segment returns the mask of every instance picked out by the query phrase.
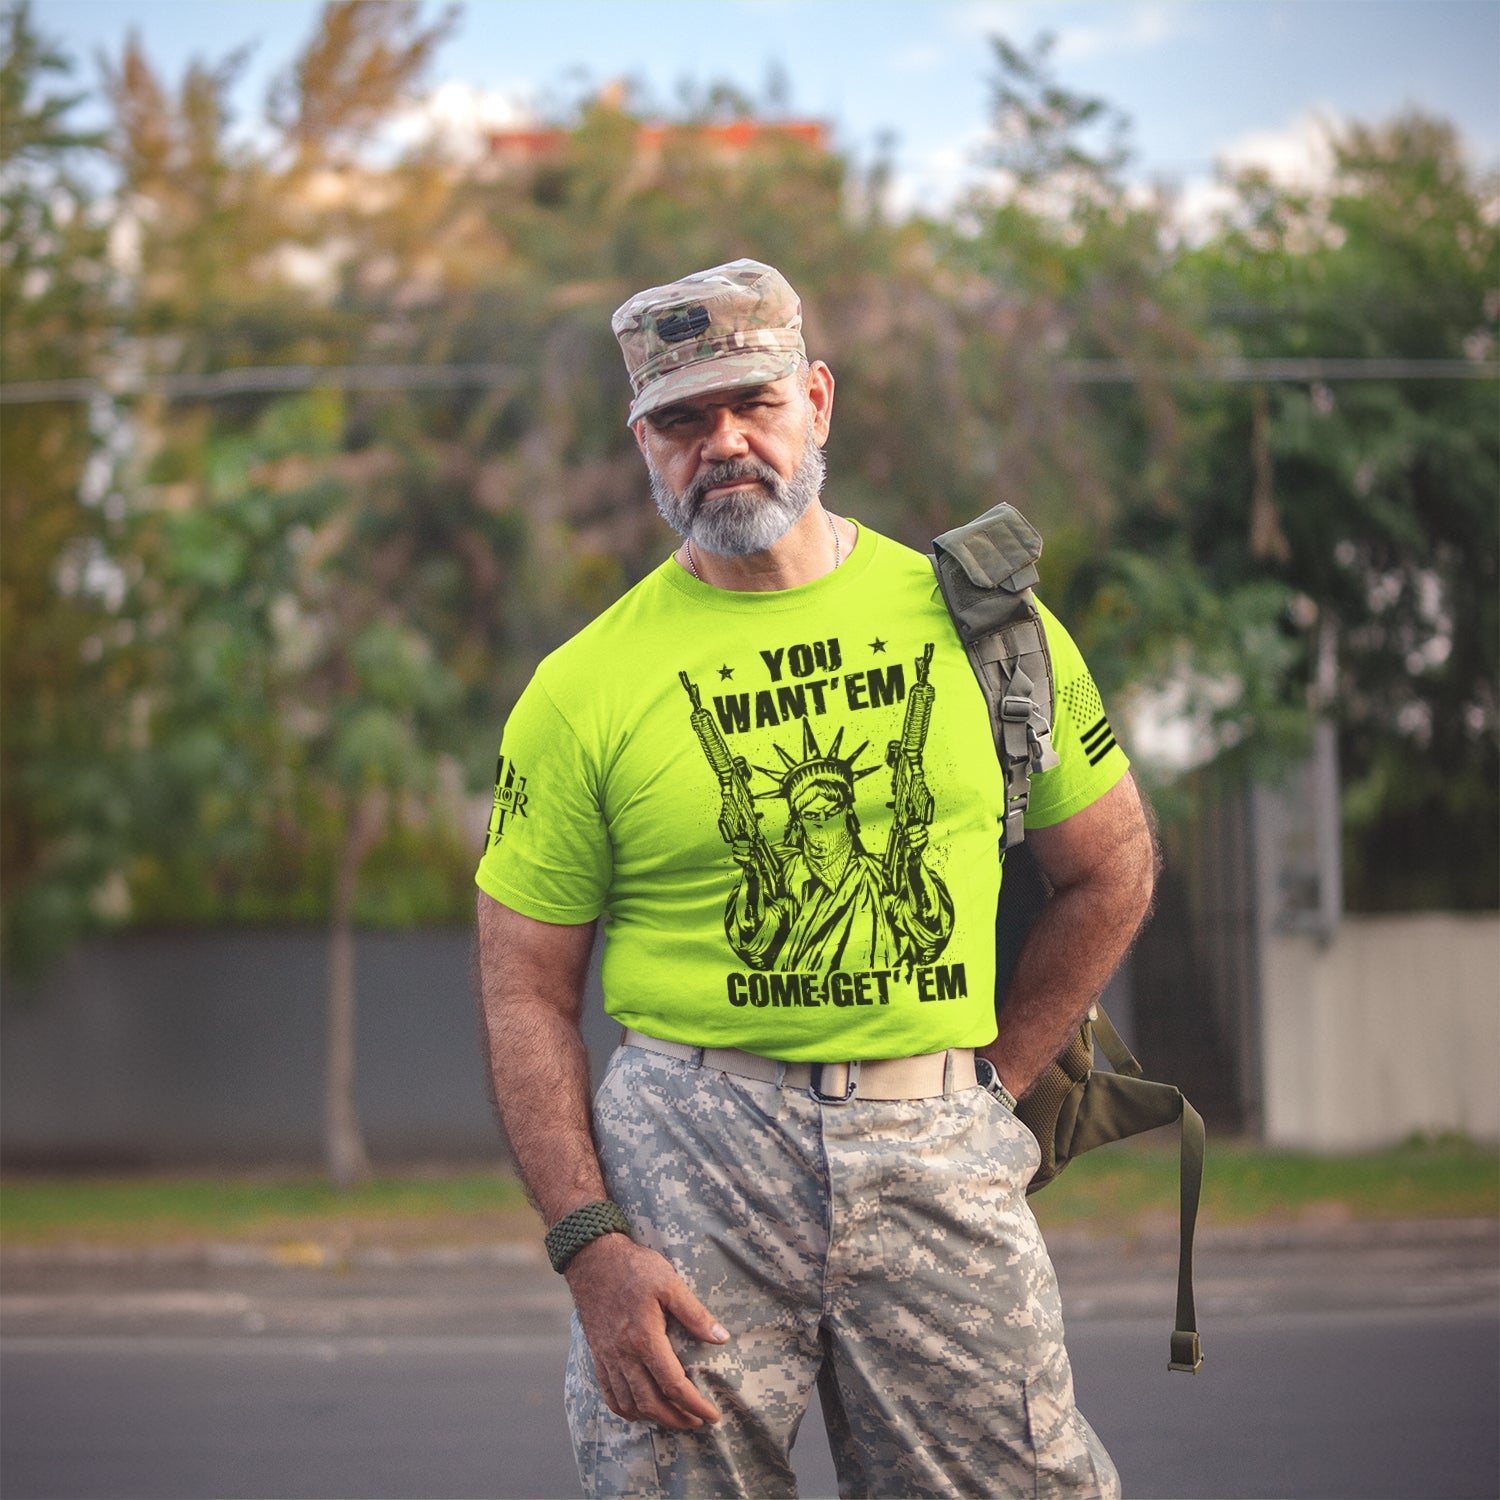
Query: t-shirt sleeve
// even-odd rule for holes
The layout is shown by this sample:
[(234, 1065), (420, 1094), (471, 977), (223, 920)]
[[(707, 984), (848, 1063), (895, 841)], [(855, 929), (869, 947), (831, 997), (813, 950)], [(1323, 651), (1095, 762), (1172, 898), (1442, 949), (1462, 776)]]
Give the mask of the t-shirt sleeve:
[(1118, 744), (1097, 687), (1072, 637), (1049, 611), (1039, 604), (1053, 669), (1054, 697), (1052, 742), (1061, 763), (1051, 771), (1033, 775), (1026, 820), (1027, 827), (1047, 827), (1057, 824), (1094, 802), (1118, 782), (1129, 768), (1129, 761)]
[(525, 691), (505, 724), (496, 772), (496, 785), (484, 850), (476, 875), (476, 885), (496, 900), (533, 919), (562, 924), (589, 923), (603, 911), (612, 869), (610, 842), (601, 811), (597, 780), (575, 730), (535, 678)]

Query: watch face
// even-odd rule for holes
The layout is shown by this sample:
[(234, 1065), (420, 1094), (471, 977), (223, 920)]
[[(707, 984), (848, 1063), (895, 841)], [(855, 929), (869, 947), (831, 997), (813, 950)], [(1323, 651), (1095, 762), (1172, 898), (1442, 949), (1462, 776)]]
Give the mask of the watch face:
[(992, 1094), (1014, 1114), (1016, 1106), (1013, 1097), (1000, 1080), (997, 1070), (987, 1059), (975, 1056), (976, 1078), (979, 1086)]

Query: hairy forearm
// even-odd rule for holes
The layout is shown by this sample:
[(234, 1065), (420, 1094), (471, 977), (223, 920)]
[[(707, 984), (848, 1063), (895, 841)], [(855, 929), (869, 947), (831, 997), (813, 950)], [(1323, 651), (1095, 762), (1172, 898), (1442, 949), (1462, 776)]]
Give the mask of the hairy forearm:
[(590, 1123), (590, 1084), (587, 1053), (578, 1031), (544, 1007), (519, 1003), (506, 1006), (489, 1024), (490, 1065), (498, 1110), (520, 1174), (531, 1199), (549, 1225), (577, 1206), (607, 1197)]
[(1102, 992), (1131, 943), (1149, 904), (1127, 890), (1104, 892), (1080, 887), (1054, 892), (1045, 903), (1020, 951), (998, 1020), (999, 1034), (995, 1043), (984, 1049), (1010, 1091), (1020, 1099), (1073, 1038), (1086, 1012)]
[(578, 1021), (589, 934), (558, 934), (567, 943), (562, 953), (543, 955), (532, 951), (501, 915), (480, 907), (480, 995), (490, 1073), (497, 1109), (526, 1189), (548, 1225), (578, 1205), (606, 1197), (591, 1126), (591, 1093), (588, 1058)]
[(1023, 1096), (1064, 1048), (1124, 957), (1150, 909), (1156, 869), (1156, 847), (1148, 812), (1128, 778), (1096, 805), (1063, 824), (1028, 836), (1053, 889), (1022, 945), (998, 1019), (998, 1038), (983, 1051), (1015, 1097)]

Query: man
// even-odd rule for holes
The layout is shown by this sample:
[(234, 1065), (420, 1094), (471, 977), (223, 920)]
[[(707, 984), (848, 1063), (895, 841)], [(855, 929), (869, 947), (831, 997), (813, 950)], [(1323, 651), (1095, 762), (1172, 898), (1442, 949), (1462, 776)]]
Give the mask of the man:
[[(662, 514), (684, 539), (670, 559), (540, 667), (504, 730), (502, 778), (508, 797), (525, 777), (525, 815), (497, 818), (478, 873), (482, 994), (495, 1092), (514, 1152), (577, 1306), (565, 1398), (583, 1483), (589, 1495), (793, 1495), (789, 1451), (816, 1384), (844, 1495), (1116, 1495), (1115, 1469), (1074, 1403), (1053, 1271), (1023, 1194), (1039, 1154), (1010, 1108), (1065, 1045), (1130, 942), (1150, 902), (1154, 849), (1122, 752), (1082, 738), (1103, 713), (1068, 635), (1044, 612), (1059, 698), (1053, 736), (1062, 764), (1034, 778), (1027, 837), (1054, 890), (1013, 972), (997, 1029), (992, 986), (1002, 780), (983, 703), (926, 559), (824, 509), (819, 499), (834, 396), (833, 373), (805, 355), (797, 295), (773, 268), (743, 259), (634, 296), (613, 318), (635, 396), (628, 416)], [(592, 1108), (578, 1014), (596, 922), (603, 918), (605, 1008), (627, 1028)], [(874, 767), (859, 742), (888, 745), (889, 798), (854, 795)], [(788, 822), (773, 844), (758, 803), (783, 799)]]

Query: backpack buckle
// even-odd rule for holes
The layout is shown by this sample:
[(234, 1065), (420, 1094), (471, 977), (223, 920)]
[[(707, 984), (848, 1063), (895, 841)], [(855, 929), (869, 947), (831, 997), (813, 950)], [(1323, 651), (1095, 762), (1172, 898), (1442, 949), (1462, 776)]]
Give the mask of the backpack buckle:
[(1196, 1374), (1202, 1368), (1203, 1360), (1199, 1335), (1196, 1331), (1174, 1330), (1171, 1341), (1171, 1360), (1168, 1371), (1192, 1373)]

